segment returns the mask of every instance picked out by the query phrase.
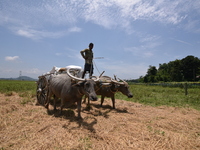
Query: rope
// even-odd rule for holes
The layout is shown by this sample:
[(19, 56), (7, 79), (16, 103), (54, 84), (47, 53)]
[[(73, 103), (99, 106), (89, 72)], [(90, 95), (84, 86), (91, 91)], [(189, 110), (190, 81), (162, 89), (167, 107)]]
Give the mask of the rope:
[(93, 63), (99, 74), (100, 76), (100, 72), (97, 67), (95, 62), (94, 61), (93, 59)]

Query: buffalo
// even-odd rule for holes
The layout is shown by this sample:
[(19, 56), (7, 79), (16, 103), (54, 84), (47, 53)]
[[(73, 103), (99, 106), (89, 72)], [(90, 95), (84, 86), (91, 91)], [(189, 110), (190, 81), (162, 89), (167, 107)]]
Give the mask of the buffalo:
[(54, 110), (56, 110), (56, 102), (59, 97), (61, 99), (61, 103), (60, 114), (62, 113), (63, 108), (65, 105), (66, 102), (69, 105), (76, 102), (77, 102), (78, 116), (78, 118), (81, 118), (81, 103), (83, 95), (85, 95), (90, 98), (88, 99), (91, 100), (95, 101), (97, 100), (97, 96), (95, 92), (94, 87), (98, 79), (92, 80), (94, 79), (84, 79), (70, 75), (70, 69), (67, 69), (67, 74), (63, 74), (53, 75), (51, 76), (48, 82), (48, 87), (47, 102), (45, 106), (48, 109), (50, 97), (54, 96)]
[[(104, 100), (105, 97), (110, 97), (112, 101), (113, 109), (115, 109), (115, 94), (116, 92), (120, 92), (125, 95), (129, 98), (132, 98), (133, 96), (133, 95), (129, 89), (129, 86), (127, 82), (123, 80), (120, 79), (122, 82), (117, 81), (116, 79), (114, 80), (111, 78), (107, 76), (103, 76), (98, 80), (101, 82), (99, 83), (104, 82), (110, 83), (106, 86), (102, 86), (100, 85), (102, 84), (97, 84), (97, 87), (95, 89), (97, 95), (101, 95), (101, 102), (100, 106), (102, 107)], [(83, 102), (86, 102), (87, 95), (86, 95)], [(89, 100), (88, 98), (88, 105), (90, 101)]]

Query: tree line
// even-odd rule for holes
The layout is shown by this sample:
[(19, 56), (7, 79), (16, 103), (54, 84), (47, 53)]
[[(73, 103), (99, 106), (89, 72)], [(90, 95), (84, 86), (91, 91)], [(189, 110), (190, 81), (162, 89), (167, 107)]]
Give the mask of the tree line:
[(152, 66), (150, 65), (145, 76), (141, 76), (139, 80), (141, 82), (147, 83), (162, 82), (172, 82), (191, 81), (196, 81), (200, 80), (200, 59), (196, 57), (190, 55), (180, 60), (178, 59), (174, 60), (176, 61), (171, 61), (168, 63), (159, 64), (159, 68), (158, 69), (154, 66)]

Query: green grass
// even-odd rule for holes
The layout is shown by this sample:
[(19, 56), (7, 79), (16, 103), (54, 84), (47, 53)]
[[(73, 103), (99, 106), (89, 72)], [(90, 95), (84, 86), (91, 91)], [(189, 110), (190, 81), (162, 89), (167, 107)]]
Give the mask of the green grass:
[[(188, 95), (185, 95), (185, 91), (184, 88), (176, 87), (166, 87), (155, 85), (136, 84), (132, 84), (131, 86), (130, 84), (130, 91), (134, 94), (133, 98), (128, 98), (124, 95), (120, 93), (116, 93), (116, 99), (121, 99), (129, 101), (141, 103), (146, 105), (157, 106), (161, 106), (163, 105), (177, 107), (190, 107), (195, 109), (200, 110), (200, 88), (188, 88)], [(36, 96), (36, 83), (33, 81), (18, 81), (0, 80), (0, 93), (5, 93), (5, 95), (10, 96), (14, 92), (20, 93), (18, 94), (25, 99), (20, 103), (24, 104), (28, 102), (31, 98)]]
[(18, 94), (22, 97), (28, 97), (26, 96), (32, 97), (36, 96), (36, 85), (35, 81), (25, 81), (9, 80), (0, 80), (0, 93), (5, 93), (5, 95), (9, 96), (9, 95), (11, 96), (13, 92), (20, 93)]
[(190, 107), (200, 110), (200, 88), (188, 88), (188, 95), (185, 95), (185, 91), (184, 88), (175, 87), (171, 88), (172, 87), (153, 86), (144, 85), (138, 84), (134, 84), (136, 85), (130, 85), (130, 91), (133, 93), (134, 97), (130, 99), (120, 93), (117, 93), (116, 96), (117, 99), (121, 99), (134, 102), (138, 102), (144, 104), (154, 106), (160, 106), (164, 105), (178, 107)]

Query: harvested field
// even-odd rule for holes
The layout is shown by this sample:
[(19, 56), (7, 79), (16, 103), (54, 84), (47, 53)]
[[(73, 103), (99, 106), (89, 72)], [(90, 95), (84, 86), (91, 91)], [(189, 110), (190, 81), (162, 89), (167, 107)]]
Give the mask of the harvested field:
[(154, 150), (167, 149), (165, 150), (176, 149), (184, 149), (193, 150), (200, 149), (200, 112), (196, 110), (189, 108), (168, 107), (166, 106), (155, 107), (147, 106), (137, 103), (129, 102), (121, 100), (116, 100), (116, 108), (114, 111), (111, 107), (111, 100), (105, 99), (104, 105), (103, 109), (99, 107), (99, 101), (95, 102), (91, 102), (91, 110), (86, 109), (86, 104), (82, 104), (82, 120), (77, 120), (77, 109), (64, 109), (62, 116), (58, 115), (59, 111), (54, 112), (51, 105), (49, 112), (43, 106), (35, 106), (35, 102), (23, 103), (24, 99), (15, 93), (12, 96), (6, 96), (0, 93), (0, 150), (8, 150), (21, 149), (32, 150), (42, 150), (46, 149), (51, 150), (64, 150), (68, 149), (73, 150), (124, 150), (143, 149)]

